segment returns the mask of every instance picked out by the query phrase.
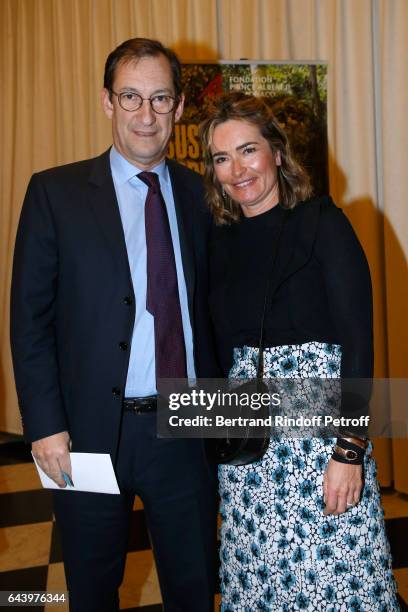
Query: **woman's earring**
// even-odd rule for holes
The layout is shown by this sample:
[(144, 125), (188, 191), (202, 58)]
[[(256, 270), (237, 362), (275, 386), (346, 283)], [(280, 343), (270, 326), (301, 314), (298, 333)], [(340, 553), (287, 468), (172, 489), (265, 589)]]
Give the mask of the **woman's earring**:
[(227, 195), (224, 188), (222, 190), (222, 196), (224, 200), (227, 196)]

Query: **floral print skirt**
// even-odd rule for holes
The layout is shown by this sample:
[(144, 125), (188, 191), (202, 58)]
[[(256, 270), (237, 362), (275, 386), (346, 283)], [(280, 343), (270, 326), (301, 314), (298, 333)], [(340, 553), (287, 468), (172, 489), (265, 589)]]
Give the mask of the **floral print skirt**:
[[(375, 465), (369, 447), (364, 464), (364, 487), (359, 504), (338, 516), (323, 516), (323, 473), (332, 453), (334, 439), (312, 438), (273, 438), (262, 460), (245, 466), (220, 465), (219, 470), (222, 524), (221, 530), (220, 569), (222, 601), (221, 612), (287, 611), (304, 610), (326, 612), (396, 612), (400, 610), (396, 597), (396, 586), (392, 573), (389, 546), (386, 538)], [(301, 378), (313, 377), (339, 378), (341, 354), (340, 346), (311, 342), (304, 344), (269, 348), (264, 351), (265, 376)], [(234, 362), (230, 378), (250, 378), (256, 376), (257, 348), (245, 347), (234, 351)]]

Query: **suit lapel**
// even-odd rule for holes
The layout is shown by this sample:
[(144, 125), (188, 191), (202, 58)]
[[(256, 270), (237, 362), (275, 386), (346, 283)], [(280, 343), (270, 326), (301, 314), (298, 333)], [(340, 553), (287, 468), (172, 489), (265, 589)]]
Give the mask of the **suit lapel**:
[(171, 180), (176, 212), (183, 268), (187, 291), (189, 311), (191, 320), (193, 320), (193, 301), (195, 281), (195, 270), (193, 240), (194, 228), (193, 218), (194, 208), (194, 197), (180, 172), (177, 164), (171, 160), (166, 159)]
[(94, 160), (94, 164), (89, 177), (90, 193), (90, 205), (97, 220), (99, 226), (106, 240), (119, 269), (123, 269), (124, 262), (126, 262), (127, 270), (130, 275), (130, 272), (123, 228), (111, 173), (110, 165), (109, 150)]

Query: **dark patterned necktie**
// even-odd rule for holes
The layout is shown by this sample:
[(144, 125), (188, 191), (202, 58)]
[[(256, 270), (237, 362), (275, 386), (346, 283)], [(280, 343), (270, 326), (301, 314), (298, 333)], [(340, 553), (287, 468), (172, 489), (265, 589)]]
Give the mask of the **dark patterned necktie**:
[(187, 378), (185, 347), (175, 259), (168, 217), (157, 174), (152, 172), (142, 172), (136, 176), (148, 186), (148, 192), (145, 204), (145, 221), (147, 256), (147, 284), (146, 309), (154, 316), (156, 380), (163, 378)]

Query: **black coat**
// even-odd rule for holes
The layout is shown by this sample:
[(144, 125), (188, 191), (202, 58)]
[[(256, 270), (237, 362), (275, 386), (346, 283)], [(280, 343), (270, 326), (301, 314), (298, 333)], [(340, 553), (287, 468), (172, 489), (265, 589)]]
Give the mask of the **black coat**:
[[(297, 206), (290, 212), (284, 228), (272, 280), (275, 291), (266, 311), (265, 346), (293, 345), (313, 341), (339, 344), (342, 348), (341, 375), (345, 378), (371, 378), (373, 371), (372, 294), (369, 267), (361, 246), (345, 214), (328, 197), (312, 199)], [(219, 357), (226, 376), (232, 365), (233, 347), (259, 346), (260, 326), (270, 259), (279, 221), (275, 214), (284, 214), (277, 209), (246, 222), (217, 227), (212, 231), (210, 247), (210, 301)]]
[[(12, 284), (11, 325), (12, 351), (18, 397), (26, 440), (32, 441), (66, 430), (70, 433), (74, 451), (115, 453), (120, 431), (123, 392), (125, 388), (136, 307), (123, 230), (111, 173), (108, 151), (97, 158), (51, 169), (34, 175), (30, 182), (22, 210), (16, 241)], [(182, 256), (194, 342), (194, 354), (197, 375), (202, 377), (215, 375), (211, 334), (207, 311), (207, 238), (211, 220), (203, 205), (203, 190), (201, 176), (168, 159), (177, 216)], [(129, 350), (122, 350), (126, 342)]]

